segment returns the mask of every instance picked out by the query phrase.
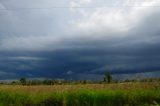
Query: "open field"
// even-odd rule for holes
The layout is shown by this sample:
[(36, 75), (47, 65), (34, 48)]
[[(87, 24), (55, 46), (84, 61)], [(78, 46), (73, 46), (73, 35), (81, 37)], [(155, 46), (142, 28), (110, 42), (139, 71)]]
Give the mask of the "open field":
[(1, 85), (0, 88), (0, 106), (160, 106), (160, 84), (159, 82), (141, 83), (137, 82), (135, 83), (128, 83), (106, 84), (89, 84), (67, 85), (59, 85), (45, 86), (41, 85), (33, 86), (11, 85)]

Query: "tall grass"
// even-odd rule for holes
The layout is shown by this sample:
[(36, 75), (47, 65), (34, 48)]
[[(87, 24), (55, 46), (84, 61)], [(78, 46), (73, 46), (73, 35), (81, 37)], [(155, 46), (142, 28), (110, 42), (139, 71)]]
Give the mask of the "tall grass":
[[(55, 90), (56, 86), (44, 86), (43, 90), (46, 87), (51, 89), (53, 88), (54, 90), (50, 90), (49, 92), (45, 91), (39, 91), (38, 93), (34, 93), (37, 91), (22, 91), (27, 88), (22, 86), (23, 87), (17, 86), (7, 86), (7, 89), (2, 89), (3, 87), (4, 86), (0, 87), (0, 106), (159, 106), (160, 102), (160, 88), (158, 87), (148, 87), (148, 89), (146, 84), (146, 89), (142, 89), (139, 84), (139, 89), (136, 85), (136, 88), (133, 87), (129, 89), (120, 89), (122, 87), (117, 87), (117, 89), (113, 89), (106, 87), (103, 88), (98, 85), (93, 89), (86, 87), (92, 86), (94, 85), (81, 85), (82, 88), (79, 88), (75, 89), (77, 86), (76, 85), (72, 85), (69, 87), (73, 87), (74, 89), (69, 89), (65, 90), (68, 86), (62, 85), (61, 85), (63, 89)], [(35, 90), (36, 88), (40, 90), (41, 88), (42, 87), (36, 85)], [(19, 89), (23, 89), (22, 90), (21, 92), (20, 90), (16, 91), (14, 90), (15, 88)], [(111, 85), (104, 85), (107, 86), (113, 86)], [(30, 89), (30, 87), (27, 87), (28, 88)], [(118, 83), (117, 86), (119, 86)], [(127, 86), (122, 85), (126, 87)]]

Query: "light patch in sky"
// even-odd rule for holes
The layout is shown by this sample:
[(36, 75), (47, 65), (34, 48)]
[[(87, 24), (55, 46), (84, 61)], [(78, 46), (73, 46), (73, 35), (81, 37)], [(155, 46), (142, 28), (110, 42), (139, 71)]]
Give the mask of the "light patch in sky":
[[(34, 9), (26, 10), (20, 10), (16, 11), (8, 10), (10, 14), (2, 17), (1, 20), (2, 22), (0, 26), (1, 34), (1, 50), (7, 50), (11, 49), (22, 50), (26, 49), (27, 50), (43, 50), (49, 49), (53, 46), (52, 50), (54, 49), (67, 47), (65, 42), (70, 42), (69, 38), (73, 40), (80, 39), (104, 39), (102, 38), (109, 39), (130, 36), (133, 34), (127, 34), (134, 28), (146, 17), (153, 13), (157, 8), (152, 7), (146, 8), (143, 7), (147, 5), (153, 6), (157, 5), (158, 1), (152, 0), (156, 2), (138, 2), (133, 3), (131, 7), (125, 7), (131, 4), (129, 1), (114, 1), (111, 3), (107, 3), (110, 1), (105, 1), (101, 0), (100, 2), (102, 6), (99, 9), (97, 5), (97, 1), (88, 0), (84, 0), (76, 1), (74, 0), (67, 3), (61, 4), (63, 3), (57, 1), (58, 5), (68, 5), (71, 7), (96, 7), (94, 8), (70, 8), (75, 10), (74, 11), (66, 8), (61, 8), (57, 9), (51, 8), (54, 4), (49, 1), (45, 2), (45, 4), (43, 0), (37, 4), (35, 0), (34, 2), (28, 1), (26, 4), (22, 2), (20, 4), (5, 2), (0, 6), (2, 7), (6, 6), (6, 8), (13, 7), (19, 8), (23, 5), (25, 8), (30, 6)], [(32, 7), (39, 7), (40, 5), (43, 9), (35, 9)], [(112, 4), (112, 6), (105, 5), (108, 4)], [(142, 7), (138, 7), (137, 8), (137, 4)], [(47, 10), (44, 9), (48, 6)]]
[[(101, 8), (97, 8), (93, 10), (95, 11), (85, 11), (81, 12), (82, 14), (82, 19), (75, 20), (75, 21), (71, 23), (75, 24), (72, 26), (77, 26), (78, 29), (83, 32), (93, 32), (93, 33), (98, 31), (99, 32), (110, 31), (123, 33), (128, 31), (133, 28), (137, 26), (138, 23), (142, 21), (145, 17), (149, 15), (154, 11), (155, 11), (155, 7), (153, 7), (157, 5), (158, 2), (160, 4), (157, 0), (151, 0), (156, 2), (135, 2), (131, 4), (131, 2), (129, 1), (117, 1), (113, 7), (111, 6), (102, 6)], [(104, 36), (107, 37), (107, 36), (108, 35)], [(147, 6), (149, 7), (144, 7)], [(127, 34), (122, 34), (125, 35)], [(118, 36), (117, 34), (116, 36)], [(78, 13), (78, 10), (77, 11)]]

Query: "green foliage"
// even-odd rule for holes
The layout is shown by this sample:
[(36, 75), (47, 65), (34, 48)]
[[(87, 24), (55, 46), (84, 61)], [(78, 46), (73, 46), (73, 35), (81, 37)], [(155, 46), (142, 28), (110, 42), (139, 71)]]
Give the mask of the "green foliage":
[(43, 84), (46, 85), (50, 85), (54, 84), (52, 80), (49, 80), (47, 79), (43, 81)]
[(110, 73), (106, 73), (104, 78), (103, 81), (109, 83), (112, 81), (112, 75)]
[(53, 92), (49, 94), (38, 94), (30, 95), (26, 93), (17, 92), (1, 91), (0, 94), (0, 106), (152, 106), (159, 106), (160, 102), (160, 89), (146, 90), (101, 90), (92, 90), (84, 89), (82, 90), (78, 90), (67, 92)]
[(26, 78), (22, 78), (19, 80), (22, 85), (26, 85), (26, 81), (27, 83)]

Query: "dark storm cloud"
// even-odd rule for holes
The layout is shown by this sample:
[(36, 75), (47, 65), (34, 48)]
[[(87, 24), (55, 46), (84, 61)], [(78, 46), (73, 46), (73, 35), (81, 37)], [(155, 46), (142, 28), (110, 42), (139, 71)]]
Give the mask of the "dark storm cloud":
[[(19, 78), (23, 76), (33, 78), (49, 78), (88, 79), (99, 79), (107, 70), (113, 74), (118, 78), (119, 77), (115, 75), (124, 74), (129, 74), (144, 73), (149, 72), (151, 76), (159, 75), (160, 67), (160, 20), (160, 12), (159, 8), (151, 8), (150, 12), (146, 15), (139, 19), (135, 15), (135, 20), (138, 20), (138, 22), (129, 24), (123, 26), (121, 22), (117, 21), (117, 25), (110, 25), (110, 22), (104, 25), (105, 21), (105, 16), (97, 16), (95, 11), (94, 16), (86, 22), (88, 22), (86, 26), (81, 20), (86, 19), (83, 17), (79, 17), (81, 25), (83, 24), (84, 29), (76, 26), (73, 22), (73, 26), (67, 23), (70, 21), (75, 21), (76, 23), (79, 15), (75, 16), (69, 9), (67, 10), (56, 9), (51, 11), (52, 10), (22, 10), (18, 11), (8, 10), (1, 12), (6, 14), (0, 16), (0, 73), (1, 79), (15, 78)], [(20, 8), (24, 7), (29, 8), (35, 7), (37, 3), (22, 2), (18, 5), (12, 1), (8, 2), (3, 1), (0, 6), (2, 8)], [(38, 4), (37, 6), (43, 7), (48, 6), (46, 7), (52, 6), (50, 1), (42, 6), (43, 3)], [(104, 23), (97, 25), (95, 17), (102, 19)], [(84, 16), (88, 16), (86, 12), (80, 11)], [(94, 21), (96, 24), (96, 27), (94, 27)], [(101, 14), (107, 14), (102, 12)], [(113, 28), (107, 27), (112, 26)], [(123, 18), (122, 21), (127, 22), (123, 20)]]

